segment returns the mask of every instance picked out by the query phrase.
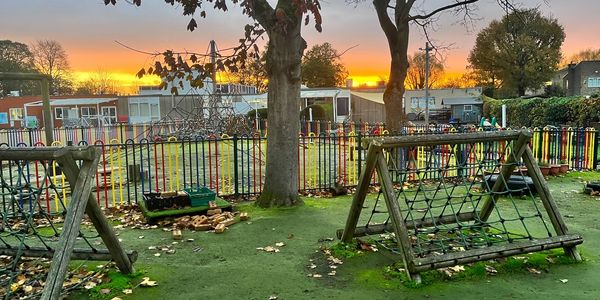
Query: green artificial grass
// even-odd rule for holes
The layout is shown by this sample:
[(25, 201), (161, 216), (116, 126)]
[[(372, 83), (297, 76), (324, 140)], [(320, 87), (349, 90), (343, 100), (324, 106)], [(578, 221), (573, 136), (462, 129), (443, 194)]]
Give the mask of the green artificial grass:
[[(272, 296), (282, 299), (570, 299), (596, 299), (600, 293), (600, 225), (598, 218), (600, 211), (600, 199), (581, 193), (584, 180), (600, 180), (600, 173), (583, 173), (575, 172), (562, 177), (549, 178), (549, 187), (570, 230), (583, 236), (585, 242), (578, 247), (586, 259), (584, 263), (570, 264), (559, 255), (554, 259), (554, 263), (544, 263), (548, 253), (530, 255), (526, 263), (520, 260), (508, 259), (495, 267), (499, 272), (495, 277), (484, 273), (486, 263), (476, 263), (454, 279), (433, 277), (428, 284), (415, 288), (406, 286), (396, 268), (400, 257), (382, 249), (377, 252), (363, 252), (359, 255), (344, 246), (336, 249), (345, 263), (338, 265), (334, 276), (327, 275), (328, 265), (321, 250), (322, 246), (331, 247), (339, 242), (335, 237), (336, 230), (344, 227), (352, 198), (348, 196), (329, 199), (317, 198), (304, 198), (304, 205), (292, 208), (260, 209), (251, 203), (239, 205), (235, 208), (249, 213), (251, 219), (231, 226), (224, 234), (183, 230), (183, 240), (173, 246), (171, 233), (159, 229), (116, 229), (126, 249), (139, 251), (139, 258), (135, 265), (136, 269), (145, 271), (144, 275), (158, 282), (158, 286), (146, 288), (136, 287), (131, 295), (117, 295), (123, 299), (268, 299)], [(278, 242), (286, 243), (277, 254), (258, 250), (258, 247), (274, 246)], [(170, 244), (176, 251), (173, 255), (152, 248)], [(368, 195), (366, 213), (373, 208), (375, 195)], [(531, 264), (542, 273), (533, 274), (526, 270)], [(317, 278), (306, 276), (317, 271), (323, 277)], [(510, 208), (500, 201), (499, 209)], [(86, 298), (81, 294), (71, 299)], [(308, 268), (313, 262), (318, 268)], [(562, 249), (550, 252), (561, 254)], [(366, 222), (363, 216), (358, 224)], [(532, 230), (543, 230), (537, 226)]]

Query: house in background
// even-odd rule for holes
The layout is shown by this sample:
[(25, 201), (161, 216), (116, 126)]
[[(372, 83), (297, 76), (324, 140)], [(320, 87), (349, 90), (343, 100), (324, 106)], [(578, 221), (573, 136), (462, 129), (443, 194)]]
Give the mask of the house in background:
[(562, 70), (558, 71), (559, 76), (562, 75), (562, 86), (566, 91), (566, 96), (578, 96), (576, 95), (588, 96), (600, 93), (600, 60), (596, 60), (594, 61), (583, 61), (577, 64), (569, 64), (567, 68)]
[[(451, 117), (458, 121), (469, 123), (475, 123), (479, 121), (481, 114), (483, 104), (482, 99), (482, 89), (478, 87), (473, 88), (461, 88), (429, 89), (429, 106), (430, 120), (439, 123), (448, 123)], [(384, 122), (385, 118), (385, 108), (383, 100), (383, 90), (365, 90), (352, 90), (352, 120), (356, 122)], [(423, 121), (426, 106), (424, 90), (406, 90), (403, 99), (404, 108), (409, 120), (415, 122)]]
[[(51, 113), (54, 127), (58, 128), (63, 127), (111, 125), (117, 123), (117, 97), (109, 95), (82, 97), (74, 96), (52, 96), (50, 99)], [(44, 122), (43, 109), (41, 96), (25, 96), (21, 97), (8, 97), (0, 99), (0, 129), (17, 128), (34, 128), (41, 127)]]

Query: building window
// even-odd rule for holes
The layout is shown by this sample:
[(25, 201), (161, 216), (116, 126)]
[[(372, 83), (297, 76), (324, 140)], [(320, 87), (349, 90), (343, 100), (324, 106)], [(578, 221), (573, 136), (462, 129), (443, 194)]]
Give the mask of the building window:
[(11, 122), (12, 121), (19, 121), (23, 120), (24, 117), (23, 108), (9, 108), (9, 113)]
[(600, 88), (600, 77), (589, 77), (587, 82), (588, 88)]
[(67, 118), (69, 109), (65, 107), (56, 107), (55, 110), (55, 119), (60, 119)]
[(96, 118), (97, 116), (97, 109), (94, 107), (82, 107), (81, 110), (81, 117), (84, 118)]
[(103, 120), (106, 125), (111, 125), (116, 123), (117, 119), (116, 107), (112, 106), (106, 106), (101, 108), (102, 116), (103, 116)]
[(472, 105), (464, 105), (463, 111), (464, 109), (465, 113), (466, 111), (470, 111), (469, 112), (473, 110), (472, 107)]
[(341, 97), (336, 99), (337, 101), (337, 116), (345, 116), (349, 115), (348, 98), (349, 97)]

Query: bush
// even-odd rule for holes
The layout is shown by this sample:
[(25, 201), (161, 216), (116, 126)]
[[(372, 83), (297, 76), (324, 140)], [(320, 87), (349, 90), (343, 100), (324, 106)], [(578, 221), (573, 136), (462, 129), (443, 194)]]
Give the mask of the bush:
[(579, 96), (573, 97), (560, 97), (524, 99), (520, 98), (500, 100), (484, 97), (483, 111), (485, 116), (489, 117), (493, 116), (500, 117), (503, 103), (507, 105), (508, 121), (509, 126), (514, 127), (542, 127), (548, 125), (566, 125), (574, 127), (585, 127), (590, 126), (592, 122), (598, 122), (600, 119), (600, 97), (594, 97), (587, 98)]
[[(258, 115), (259, 119), (267, 119), (267, 114), (268, 116), (267, 109), (268, 108), (259, 108), (258, 111)], [(248, 118), (254, 120), (256, 116), (254, 108), (253, 110), (250, 110), (247, 114)]]
[(332, 104), (328, 103), (316, 104), (310, 105), (301, 111), (300, 118), (306, 120), (310, 119), (309, 109), (312, 109), (312, 119), (316, 121), (333, 121), (333, 108)]

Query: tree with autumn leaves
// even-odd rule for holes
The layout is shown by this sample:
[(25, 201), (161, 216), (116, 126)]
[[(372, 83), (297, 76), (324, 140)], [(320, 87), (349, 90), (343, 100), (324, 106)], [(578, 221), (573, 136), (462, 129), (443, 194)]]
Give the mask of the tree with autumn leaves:
[[(280, 0), (273, 6), (266, 0), (207, 0), (203, 1), (177, 0), (165, 0), (166, 3), (183, 8), (183, 15), (192, 17), (186, 29), (192, 31), (198, 27), (197, 17), (206, 17), (206, 6), (213, 6), (215, 10), (227, 11), (230, 4), (241, 6), (243, 14), (251, 18), (255, 22), (245, 26), (244, 35), (240, 40), (240, 44), (234, 48), (232, 54), (219, 57), (214, 65), (210, 63), (200, 63), (199, 53), (179, 53), (169, 50), (162, 53), (162, 60), (154, 62), (154, 66), (142, 69), (137, 75), (152, 74), (171, 81), (176, 78), (186, 78), (195, 87), (200, 87), (206, 79), (212, 77), (215, 71), (227, 71), (235, 73), (239, 68), (244, 68), (248, 57), (257, 57), (259, 52), (256, 42), (263, 34), (269, 38), (266, 55), (266, 69), (268, 77), (268, 99), (269, 133), (267, 139), (266, 177), (263, 191), (256, 203), (261, 207), (282, 206), (291, 206), (301, 201), (298, 195), (298, 166), (295, 159), (290, 159), (291, 154), (294, 158), (298, 149), (299, 115), (298, 110), (301, 82), (301, 66), (303, 54), (307, 46), (300, 30), (313, 19), (316, 30), (321, 31), (320, 4), (318, 0)], [(132, 0), (131, 3), (138, 6), (142, 4), (142, 0)], [(105, 0), (105, 4), (116, 4), (117, 0)]]

